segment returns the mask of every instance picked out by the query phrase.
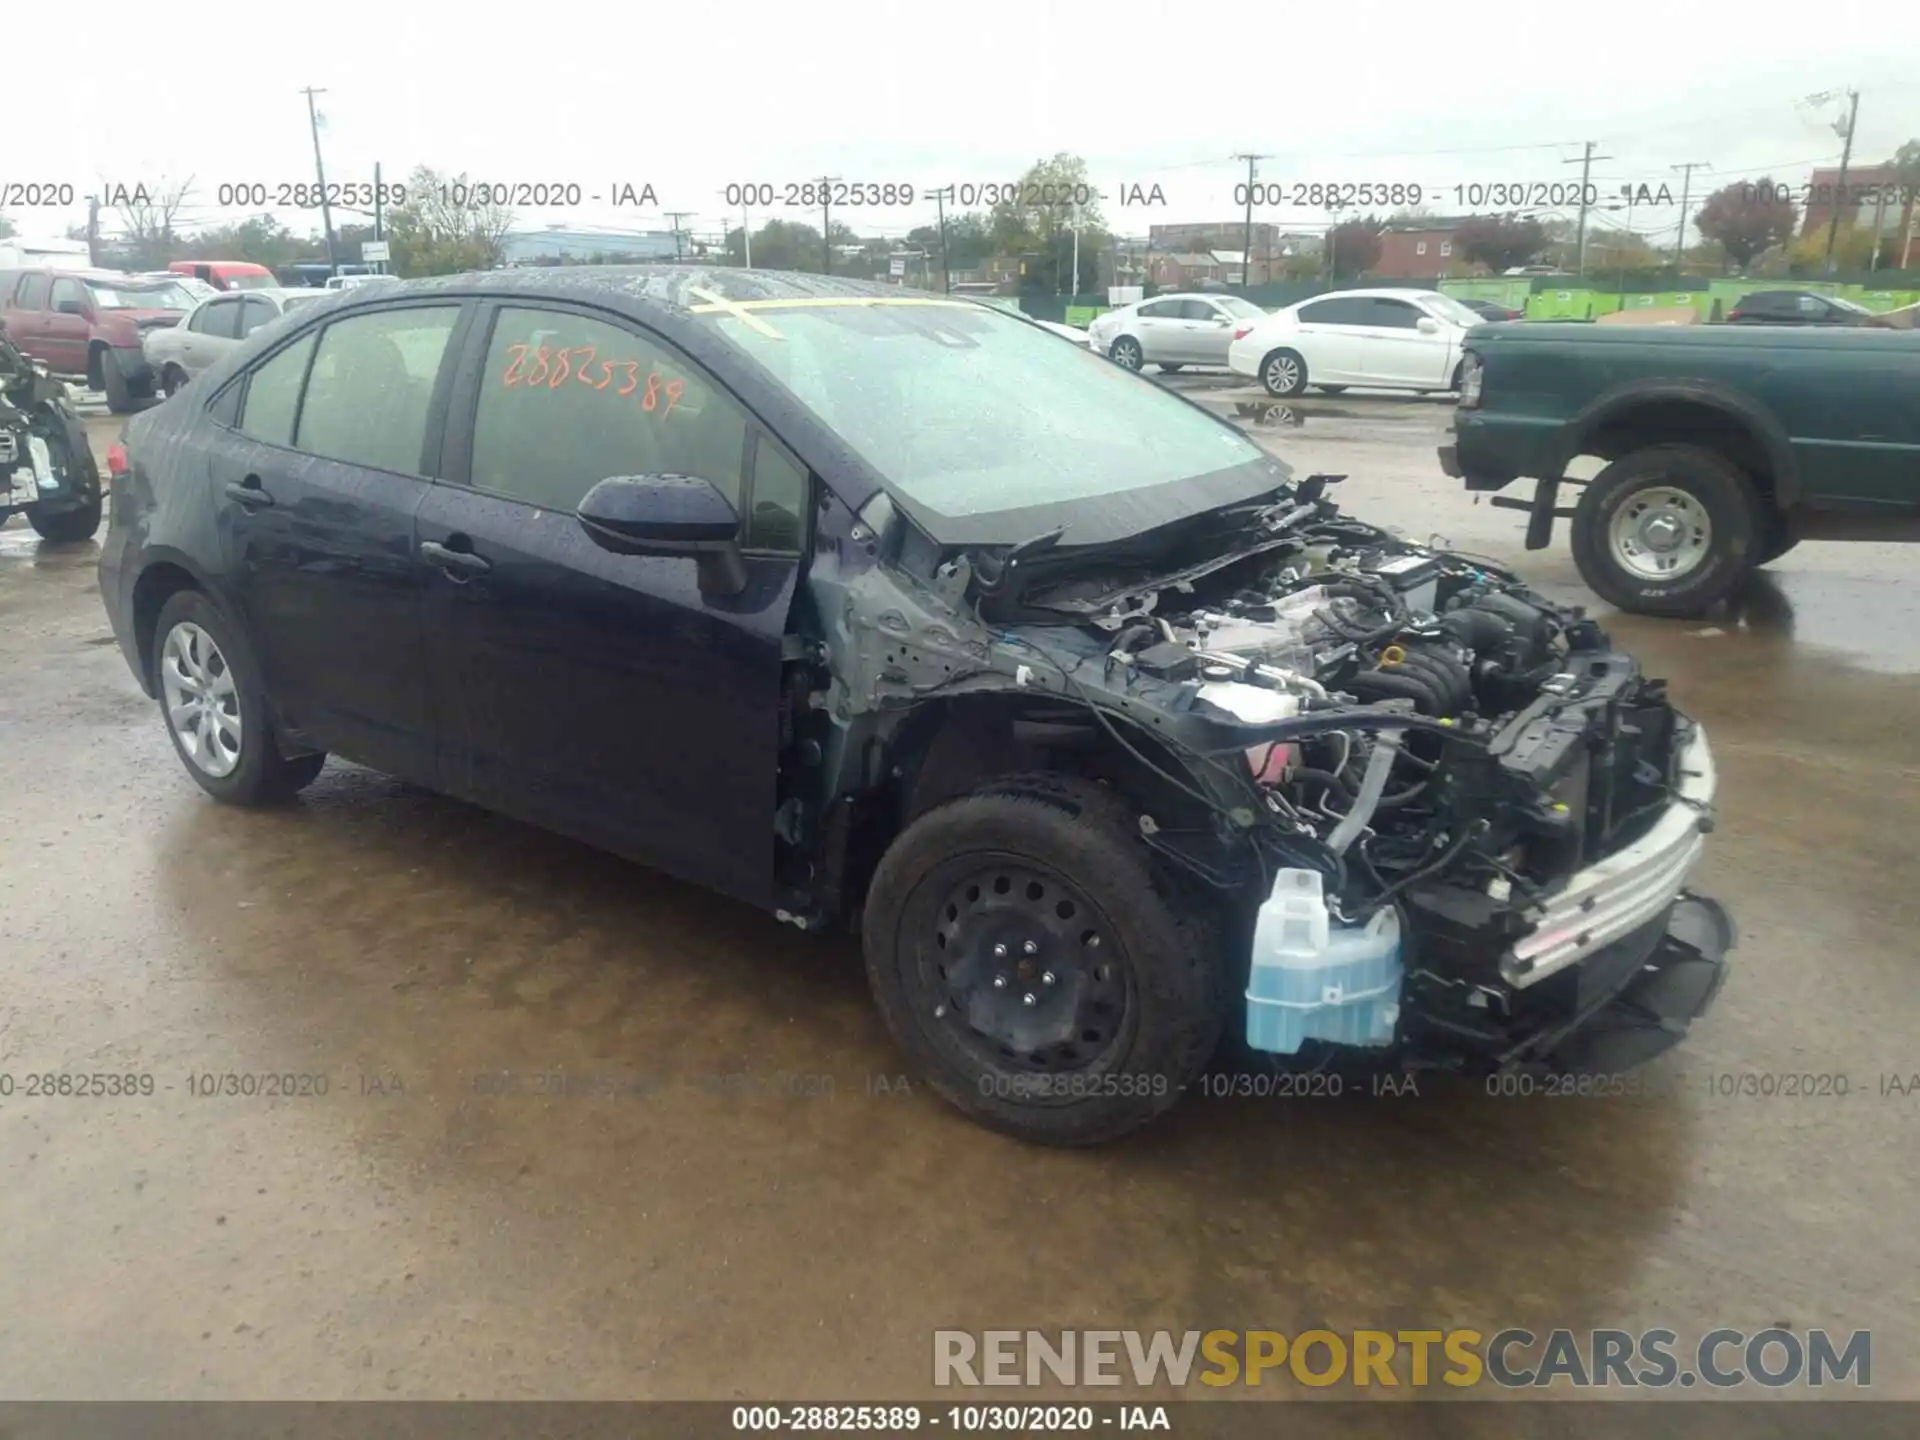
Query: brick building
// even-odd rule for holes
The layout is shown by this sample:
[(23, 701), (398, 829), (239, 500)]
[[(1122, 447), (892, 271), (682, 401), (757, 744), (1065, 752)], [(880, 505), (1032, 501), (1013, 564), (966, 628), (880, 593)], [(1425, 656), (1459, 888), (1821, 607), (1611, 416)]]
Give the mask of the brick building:
[(1463, 221), (1456, 218), (1424, 218), (1417, 220), (1388, 222), (1381, 231), (1381, 255), (1369, 273), (1379, 278), (1436, 280), (1454, 272), (1456, 258), (1455, 235)]
[(1843, 190), (1838, 167), (1818, 168), (1812, 171), (1806, 188), (1792, 197), (1804, 207), (1801, 225), (1802, 235), (1825, 229), (1838, 202), (1841, 223), (1872, 228), (1878, 219), (1881, 234), (1896, 237), (1905, 211), (1899, 178), (1891, 161), (1873, 165), (1850, 165)]

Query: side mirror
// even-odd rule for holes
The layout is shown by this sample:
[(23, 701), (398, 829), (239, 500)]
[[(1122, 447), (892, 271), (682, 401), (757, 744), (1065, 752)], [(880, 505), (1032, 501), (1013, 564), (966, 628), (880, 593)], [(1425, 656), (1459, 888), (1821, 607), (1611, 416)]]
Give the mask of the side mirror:
[(1437, 334), (1441, 328), (1439, 322), (1434, 317), (1422, 316), (1417, 321), (1416, 328), (1420, 333), (1429, 334)]
[(693, 556), (697, 562), (702, 594), (737, 596), (748, 581), (739, 546), (740, 521), (734, 506), (710, 481), (677, 473), (609, 477), (597, 483), (582, 499), (576, 511), (577, 521), (596, 544), (617, 555)]
[(85, 315), (85, 308), (82, 302), (77, 300), (68, 299), (58, 302), (56, 308), (57, 313), (81, 316)]

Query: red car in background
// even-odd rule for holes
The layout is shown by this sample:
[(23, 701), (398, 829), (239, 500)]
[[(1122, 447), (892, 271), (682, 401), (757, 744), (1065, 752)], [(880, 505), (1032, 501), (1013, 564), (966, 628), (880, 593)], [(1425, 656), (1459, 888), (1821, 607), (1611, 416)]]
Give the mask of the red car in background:
[(251, 262), (220, 260), (180, 260), (170, 263), (169, 270), (180, 275), (201, 280), (220, 290), (238, 290), (276, 288), (281, 283), (267, 267)]
[(140, 336), (148, 329), (177, 324), (198, 300), (183, 284), (101, 270), (71, 271), (33, 268), (0, 272), (0, 324), (15, 347), (57, 376), (105, 393), (112, 413), (129, 413), (157, 393), (155, 379), (145, 357)]

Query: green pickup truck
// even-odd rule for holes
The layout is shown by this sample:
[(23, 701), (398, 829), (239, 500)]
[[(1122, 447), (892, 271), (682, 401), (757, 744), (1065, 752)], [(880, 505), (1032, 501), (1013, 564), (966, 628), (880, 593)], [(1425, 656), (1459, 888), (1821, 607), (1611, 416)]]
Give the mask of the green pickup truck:
[[(1621, 327), (1502, 322), (1469, 331), (1453, 443), (1440, 447), (1441, 468), (1476, 491), (1497, 491), (1524, 477), (1536, 481), (1532, 497), (1494, 495), (1491, 503), (1528, 511), (1527, 549), (1547, 546), (1557, 517), (1572, 519), (1572, 550), (1583, 579), (1604, 598), (1624, 610), (1668, 616), (1696, 616), (1733, 591), (1755, 566), (1777, 558), (1803, 539), (1920, 540), (1920, 330), (1778, 326)], [(1583, 455), (1610, 462), (1589, 482), (1565, 478), (1569, 463)], [(1578, 503), (1562, 505), (1563, 487), (1577, 487)]]

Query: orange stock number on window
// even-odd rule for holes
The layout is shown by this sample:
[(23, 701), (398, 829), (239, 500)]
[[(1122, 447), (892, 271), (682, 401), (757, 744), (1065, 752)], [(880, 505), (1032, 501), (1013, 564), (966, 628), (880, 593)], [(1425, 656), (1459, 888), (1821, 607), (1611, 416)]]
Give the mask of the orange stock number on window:
[[(571, 381), (624, 398), (640, 393), (642, 410), (669, 416), (684, 394), (685, 380), (665, 375), (657, 368), (649, 369), (642, 381), (640, 362), (631, 360), (599, 360), (597, 348), (592, 345), (557, 349), (518, 343), (507, 346), (512, 359), (501, 376), (502, 388), (557, 390)], [(616, 376), (624, 376), (623, 382), (615, 386)]]

